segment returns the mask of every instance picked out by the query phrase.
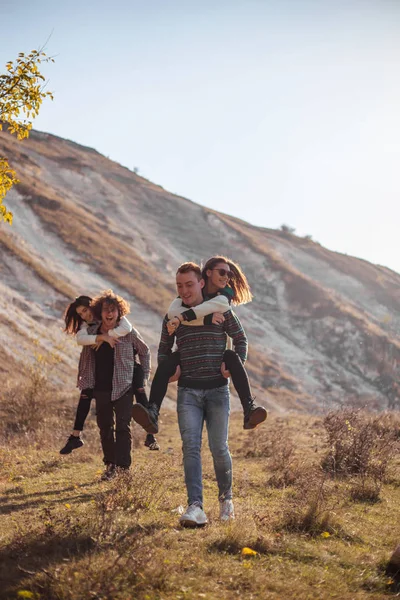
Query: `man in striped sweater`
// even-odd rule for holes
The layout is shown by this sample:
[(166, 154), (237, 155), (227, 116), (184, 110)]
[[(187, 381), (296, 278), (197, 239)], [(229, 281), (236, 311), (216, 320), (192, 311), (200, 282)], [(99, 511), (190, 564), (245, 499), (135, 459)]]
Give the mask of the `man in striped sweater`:
[[(158, 354), (158, 362), (163, 361), (170, 355), (175, 339), (180, 353), (180, 364), (174, 377), (170, 381), (178, 379), (178, 394), (177, 407), (179, 427), (183, 444), (183, 456), (185, 479), (188, 496), (188, 507), (180, 519), (182, 526), (193, 527), (207, 524), (207, 518), (203, 510), (203, 498), (201, 452), (202, 432), (204, 421), (207, 428), (209, 445), (213, 458), (215, 472), (219, 491), (220, 519), (226, 521), (234, 517), (232, 497), (232, 461), (228, 446), (228, 430), (230, 407), (227, 372), (222, 370), (223, 357), (228, 335), (232, 338), (234, 348), (244, 363), (247, 356), (247, 339), (239, 319), (232, 311), (228, 310), (218, 324), (188, 327), (178, 326), (173, 335), (169, 335), (167, 328), (168, 316), (164, 318)], [(202, 291), (204, 286), (200, 266), (190, 262), (181, 265), (178, 269), (176, 276), (177, 291), (183, 302), (189, 308), (203, 302)]]

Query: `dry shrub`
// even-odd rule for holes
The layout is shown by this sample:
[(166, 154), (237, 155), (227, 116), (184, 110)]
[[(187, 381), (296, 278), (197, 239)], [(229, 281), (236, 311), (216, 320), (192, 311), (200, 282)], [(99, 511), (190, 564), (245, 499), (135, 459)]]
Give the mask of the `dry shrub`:
[(324, 457), (322, 461), (323, 469), (332, 476), (353, 477), (357, 478), (351, 493), (353, 499), (374, 501), (378, 499), (381, 486), (386, 480), (388, 469), (400, 447), (399, 438), (399, 417), (392, 413), (387, 413), (379, 415), (371, 415), (360, 409), (346, 409), (339, 411), (331, 412), (323, 421), (327, 434), (328, 453)]
[(299, 459), (296, 454), (296, 447), (288, 431), (284, 429), (280, 431), (275, 431), (272, 440), (272, 452), (268, 460), (268, 467), (273, 473), (266, 483), (272, 487), (281, 488), (294, 485), (301, 475), (302, 466)]
[(297, 455), (297, 448), (293, 440), (293, 437), (288, 428), (277, 427), (269, 429), (265, 428), (261, 430), (257, 430), (251, 438), (246, 440), (246, 446), (244, 450), (244, 454), (246, 458), (255, 457), (262, 457), (267, 459), (266, 464), (267, 470), (273, 473), (267, 481), (267, 484), (272, 487), (283, 488), (295, 484), (297, 480), (301, 475), (302, 465)]
[(49, 403), (53, 395), (52, 391), (49, 387), (48, 381), (46, 376), (35, 368), (31, 368), (28, 381), (3, 390), (1, 394), (1, 424), (4, 436), (8, 437), (14, 434), (24, 434), (37, 431), (44, 422), (49, 413)]
[(62, 564), (51, 572), (47, 570), (37, 575), (31, 589), (38, 594), (41, 600), (75, 600), (79, 598), (91, 598), (101, 600), (122, 600), (147, 597), (159, 598), (161, 593), (168, 592), (171, 585), (169, 584), (170, 574), (168, 565), (153, 560), (154, 549), (141, 538), (131, 538), (123, 543), (116, 544), (108, 548), (106, 552), (91, 552), (76, 563), (72, 562)]
[(111, 488), (100, 494), (96, 500), (96, 506), (101, 514), (109, 513), (110, 511), (121, 510), (127, 511), (131, 513), (137, 513), (141, 511), (146, 511), (157, 506), (165, 491), (160, 484), (160, 480), (156, 477), (150, 477), (148, 467), (134, 465), (132, 471), (120, 472), (116, 478), (112, 480)]
[(350, 489), (350, 496), (353, 501), (358, 502), (375, 503), (379, 501), (379, 499), (381, 488), (381, 483), (377, 481), (367, 478), (361, 477), (356, 479), (355, 479)]
[(345, 477), (352, 477), (353, 481), (350, 491), (351, 500), (365, 502), (378, 502), (382, 484), (386, 481), (388, 469), (399, 448), (399, 418), (393, 413), (387, 413), (380, 415), (371, 415), (359, 409), (346, 409), (338, 412), (331, 413), (325, 418), (324, 423), (328, 436), (329, 450), (323, 459), (322, 466), (330, 475)]
[(46, 355), (35, 353), (35, 362), (21, 373), (21, 379), (13, 385), (7, 387), (0, 392), (0, 412), (2, 433), (8, 438), (16, 434), (28, 434), (35, 433), (42, 428), (48, 417), (53, 415), (49, 405), (57, 390), (49, 381), (49, 373), (60, 361), (60, 357), (56, 349)]
[(289, 531), (301, 532), (314, 536), (326, 532), (344, 537), (345, 535), (337, 521), (335, 510), (342, 504), (342, 494), (337, 484), (331, 480), (321, 470), (314, 466), (310, 466), (308, 470), (304, 470), (302, 478), (298, 480), (296, 486), (291, 495), (286, 497), (283, 506), (283, 512), (282, 527)]

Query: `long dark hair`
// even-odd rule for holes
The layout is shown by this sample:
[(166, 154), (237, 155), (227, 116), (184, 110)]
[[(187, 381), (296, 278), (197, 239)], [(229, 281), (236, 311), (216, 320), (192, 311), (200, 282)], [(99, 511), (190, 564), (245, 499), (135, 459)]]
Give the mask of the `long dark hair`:
[(202, 270), (202, 276), (205, 281), (205, 289), (207, 289), (207, 282), (208, 278), (207, 274), (207, 270), (212, 270), (219, 263), (227, 263), (233, 276), (229, 279), (228, 285), (232, 288), (233, 293), (232, 305), (239, 305), (247, 303), (251, 301), (253, 297), (246, 277), (238, 264), (226, 257), (222, 256), (216, 256), (207, 260)]
[(76, 334), (79, 330), (83, 322), (83, 320), (80, 316), (75, 310), (80, 306), (84, 306), (89, 308), (92, 300), (90, 297), (83, 295), (78, 297), (72, 302), (68, 305), (65, 311), (64, 316), (65, 326), (64, 331), (69, 334)]

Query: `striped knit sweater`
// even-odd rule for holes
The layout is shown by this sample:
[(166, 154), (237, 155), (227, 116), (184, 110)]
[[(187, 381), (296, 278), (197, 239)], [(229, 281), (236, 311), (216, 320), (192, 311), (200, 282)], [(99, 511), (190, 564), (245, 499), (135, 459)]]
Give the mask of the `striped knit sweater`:
[(181, 375), (177, 386), (199, 389), (210, 389), (226, 385), (229, 381), (221, 375), (221, 368), (228, 335), (232, 338), (235, 351), (240, 357), (244, 363), (247, 357), (247, 339), (240, 321), (233, 311), (229, 310), (224, 314), (225, 320), (223, 324), (186, 327), (179, 326), (174, 335), (168, 335), (167, 327), (168, 317), (164, 318), (158, 352), (158, 362), (162, 362), (171, 354), (175, 339), (180, 353)]

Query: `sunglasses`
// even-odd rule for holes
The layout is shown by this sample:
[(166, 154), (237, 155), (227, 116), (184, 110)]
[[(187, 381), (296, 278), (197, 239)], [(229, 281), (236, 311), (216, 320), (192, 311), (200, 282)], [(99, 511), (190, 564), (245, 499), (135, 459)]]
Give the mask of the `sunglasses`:
[(218, 271), (218, 272), (221, 277), (226, 276), (229, 278), (232, 278), (234, 274), (233, 273), (232, 271), (228, 271), (224, 269), (220, 268), (215, 268), (210, 270), (214, 270)]

